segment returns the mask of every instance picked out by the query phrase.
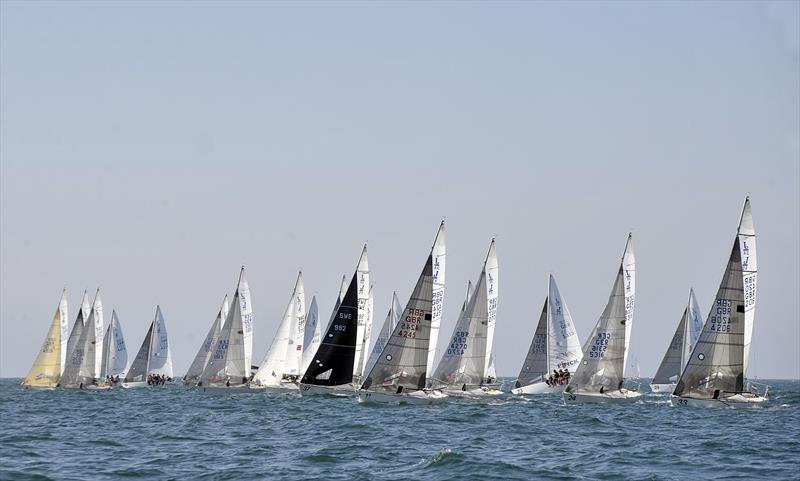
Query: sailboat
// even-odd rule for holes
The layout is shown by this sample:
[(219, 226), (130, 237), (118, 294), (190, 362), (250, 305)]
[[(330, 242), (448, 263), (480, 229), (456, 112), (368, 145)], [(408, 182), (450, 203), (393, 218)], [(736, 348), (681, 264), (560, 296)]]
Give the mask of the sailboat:
[(496, 317), (499, 285), (497, 257), (494, 238), (492, 240), (476, 286), (470, 296), (468, 286), (468, 298), (455, 326), (450, 340), (431, 381), (434, 386), (446, 390), (448, 394), (476, 395), (497, 395), (503, 393), (492, 385), (496, 380), (491, 377), (489, 371), (492, 354), (493, 336), (496, 323)]
[(202, 373), (210, 359), (215, 345), (219, 337), (222, 325), (229, 312), (229, 303), (227, 293), (224, 297), (223, 302), (214, 321), (187, 372), (183, 378), (184, 385), (189, 386), (196, 386)]
[[(102, 352), (102, 344), (98, 346), (97, 335), (97, 318), (102, 316), (102, 302), (98, 288), (86, 321), (79, 324), (76, 320), (76, 327), (80, 325), (80, 335), (74, 343), (72, 350), (68, 352), (63, 373), (57, 387), (77, 389), (108, 389), (109, 385), (99, 382), (99, 369), (95, 367), (96, 351)], [(80, 317), (84, 316), (83, 305)]]
[(366, 363), (364, 372), (369, 372), (377, 361), (378, 357), (381, 353), (389, 340), (393, 331), (399, 320), (402, 313), (402, 308), (397, 297), (396, 292), (393, 292), (391, 305), (373, 346)]
[(322, 331), (323, 326), (319, 321), (319, 314), (316, 296), (313, 296), (308, 310), (306, 322), (304, 329), (304, 334), (302, 354), (300, 372), (305, 373), (313, 358), (319, 346), (323, 334)]
[(289, 389), (294, 390), (298, 389), (296, 382), (302, 357), (302, 346), (306, 319), (304, 285), (301, 271), (298, 276), (283, 316), (283, 319), (263, 360), (250, 385), (251, 388), (258, 389), (276, 390)]
[(64, 289), (46, 337), (30, 370), (21, 385), (26, 389), (53, 389), (58, 383), (64, 370), (66, 357), (66, 348), (68, 337), (68, 306), (66, 298), (66, 289)]
[(209, 360), (198, 380), (197, 386), (204, 391), (215, 392), (252, 392), (249, 385), (252, 362), (251, 356), (252, 350), (253, 314), (249, 285), (245, 276), (245, 270), (242, 266), (238, 283), (231, 306)]
[(108, 382), (112, 378), (118, 376), (124, 372), (127, 365), (128, 358), (127, 351), (121, 326), (116, 311), (112, 309), (112, 318), (110, 323), (104, 336), (103, 353), (103, 360), (100, 373), (100, 377), (104, 382)]
[(703, 328), (703, 321), (693, 289), (690, 290), (688, 301), (682, 316), (667, 350), (650, 385), (652, 391), (658, 393), (673, 393), (683, 368), (686, 364)]
[(746, 378), (756, 302), (757, 271), (756, 240), (749, 196), (744, 204), (737, 232), (721, 283), (709, 314), (699, 338), (684, 368), (671, 398), (671, 404), (678, 406), (716, 407), (749, 407), (762, 405), (768, 402), (768, 386), (762, 395), (750, 391)]
[(623, 388), (634, 310), (635, 286), (635, 261), (632, 236), (629, 234), (620, 266), (610, 295), (606, 307), (583, 348), (584, 357), (569, 382), (563, 394), (566, 403), (627, 403), (634, 402), (642, 395), (637, 391)]
[(321, 342), (300, 382), (300, 391), (302, 395), (324, 394), (340, 396), (348, 396), (353, 394), (354, 390), (352, 382), (355, 370), (355, 354), (357, 345), (359, 345), (358, 330), (359, 277), (361, 268), (366, 265), (366, 244), (363, 249), (355, 272), (344, 293), (337, 302)]
[(446, 254), (444, 230), (444, 221), (439, 227), (433, 246), (404, 311), (400, 321), (395, 327), (387, 343), (370, 371), (366, 374), (365, 379), (358, 392), (358, 401), (362, 403), (403, 404), (429, 404), (442, 401), (448, 397), (442, 390), (427, 388), (427, 375), (430, 363), (429, 357), (435, 354), (435, 349), (431, 349), (434, 319), (441, 320), (445, 279), (445, 260)]
[(583, 353), (570, 311), (565, 300), (561, 294), (553, 275), (551, 274), (548, 281), (548, 291), (531, 344), (511, 393), (518, 395), (527, 394), (534, 395), (541, 394), (562, 393), (566, 385), (565, 381), (560, 383), (552, 379), (552, 372), (565, 370), (573, 375), (583, 357)]
[(145, 387), (149, 385), (148, 378), (152, 375), (165, 376), (169, 382), (173, 376), (173, 369), (169, 342), (164, 318), (159, 305), (157, 307), (154, 317), (151, 322), (143, 342), (135, 358), (122, 381), (122, 387), (129, 388)]

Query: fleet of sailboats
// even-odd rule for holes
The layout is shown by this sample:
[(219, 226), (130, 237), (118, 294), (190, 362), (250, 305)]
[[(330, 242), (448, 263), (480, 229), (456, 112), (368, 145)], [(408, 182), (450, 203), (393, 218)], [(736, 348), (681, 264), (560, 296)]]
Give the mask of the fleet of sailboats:
[[(352, 278), (343, 277), (328, 324), (320, 322), (316, 296), (307, 307), (302, 271), (298, 276), (278, 328), (259, 367), (252, 365), (254, 319), (249, 285), (242, 267), (231, 304), (226, 294), (213, 322), (183, 379), (185, 386), (203, 391), (226, 392), (293, 392), (355, 397), (362, 403), (403, 404), (430, 404), (445, 401), (449, 395), (486, 396), (502, 394), (495, 370), (493, 341), (497, 318), (499, 275), (496, 242), (492, 239), (475, 286), (469, 281), (465, 299), (435, 370), (434, 365), (443, 310), (446, 256), (445, 232), (443, 221), (404, 309), (395, 292), (381, 327), (373, 330), (374, 288), (371, 282), (367, 249), (364, 245)], [(690, 290), (683, 313), (649, 388), (654, 393), (670, 393), (673, 406), (748, 407), (768, 403), (768, 387), (762, 391), (746, 378), (754, 323), (757, 271), (755, 233), (749, 196), (745, 201), (724, 274), (707, 319), (703, 322), (694, 289)], [(572, 315), (552, 273), (549, 277), (547, 294), (529, 347), (511, 393), (517, 395), (562, 394), (565, 403), (631, 403), (642, 399), (640, 390), (625, 383), (634, 313), (636, 269), (632, 237), (629, 233), (607, 304), (582, 348)], [(121, 376), (123, 388), (151, 386), (151, 379), (172, 380), (173, 372), (170, 343), (161, 306), (157, 306), (143, 341), (130, 365), (122, 329), (116, 309), (106, 326), (99, 288), (91, 304), (85, 290), (75, 322), (70, 329), (66, 292), (64, 288), (43, 343), (21, 387), (28, 389), (110, 389)]]

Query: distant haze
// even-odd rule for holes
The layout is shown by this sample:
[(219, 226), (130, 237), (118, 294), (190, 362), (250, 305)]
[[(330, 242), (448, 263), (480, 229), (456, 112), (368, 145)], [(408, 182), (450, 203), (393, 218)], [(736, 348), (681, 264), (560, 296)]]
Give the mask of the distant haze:
[(496, 236), (500, 267), (496, 365), (501, 376), (516, 376), (530, 342), (552, 271), (584, 341), (607, 302), (628, 231), (633, 231), (637, 260), (636, 306), (631, 349), (645, 377), (654, 374), (694, 286), (703, 313), (707, 313), (729, 256), (745, 194), (751, 194), (758, 244), (759, 285), (750, 375), (766, 378), (800, 378), (800, 35), (798, 2), (579, 2), (239, 3), (1, 2), (0, 10), (0, 376), (24, 376), (36, 355), (66, 285), (72, 325), (83, 290), (101, 287), (107, 322), (116, 308), (132, 359), (158, 304), (164, 309), (177, 374), (185, 372), (227, 292), (232, 295), (241, 264), (246, 265), (255, 311), (255, 360), (260, 362), (284, 311), (298, 270), (303, 269), (307, 293), (318, 295), (321, 319), (328, 320), (343, 273), (353, 274), (362, 244), (367, 241), (375, 293), (375, 323), (382, 322), (395, 289), (404, 305), (428, 253), (439, 221), (447, 218), (447, 287), (440, 350), (450, 335), (469, 280), (477, 278), (491, 237)]

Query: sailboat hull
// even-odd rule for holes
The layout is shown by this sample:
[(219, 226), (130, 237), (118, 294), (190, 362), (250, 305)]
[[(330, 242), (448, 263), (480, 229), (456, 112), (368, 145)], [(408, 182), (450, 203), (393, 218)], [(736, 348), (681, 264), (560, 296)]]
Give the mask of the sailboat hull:
[(566, 404), (580, 404), (584, 403), (607, 404), (624, 404), (635, 403), (641, 397), (641, 393), (637, 391), (632, 391), (625, 389), (601, 393), (597, 392), (563, 393), (563, 398)]
[(301, 396), (318, 395), (325, 395), (339, 397), (351, 397), (355, 395), (355, 391), (352, 384), (348, 384), (333, 386), (327, 386), (307, 384), (300, 383), (299, 389)]
[(123, 382), (122, 381), (121, 386), (126, 389), (137, 388), (143, 388), (148, 386), (147, 382), (145, 381), (141, 381), (139, 382)]
[(252, 389), (247, 385), (238, 385), (236, 386), (198, 386), (198, 390), (205, 393), (254, 393), (258, 391)]
[(493, 387), (478, 387), (474, 388), (465, 390), (457, 389), (448, 389), (445, 391), (447, 395), (451, 396), (472, 397), (477, 398), (492, 397), (504, 394), (502, 391)]
[(435, 390), (431, 391), (425, 391), (421, 390), (409, 392), (397, 393), (380, 392), (364, 390), (358, 390), (358, 403), (370, 403), (392, 405), (408, 404), (419, 405), (426, 405), (442, 403), (449, 397), (443, 392)]
[(671, 394), (675, 390), (676, 384), (674, 383), (667, 384), (650, 384), (650, 388), (652, 392), (657, 393), (667, 393)]
[(259, 386), (255, 385), (251, 385), (249, 388), (255, 391), (269, 394), (290, 393), (297, 393), (299, 390), (299, 386), (294, 383), (286, 382), (288, 383), (282, 383), (279, 385)]
[(751, 408), (765, 406), (769, 400), (767, 396), (761, 396), (749, 394), (737, 394), (729, 397), (714, 399), (703, 399), (674, 396), (670, 397), (671, 406), (703, 408)]
[(545, 382), (538, 382), (525, 386), (512, 389), (511, 393), (515, 395), (538, 395), (557, 394), (561, 394), (566, 387), (566, 384), (562, 385), (552, 386), (547, 385)]

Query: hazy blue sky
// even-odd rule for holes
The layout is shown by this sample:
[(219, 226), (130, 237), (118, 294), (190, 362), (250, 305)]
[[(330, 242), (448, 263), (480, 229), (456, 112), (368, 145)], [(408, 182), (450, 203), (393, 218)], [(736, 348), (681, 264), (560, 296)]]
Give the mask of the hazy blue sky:
[(477, 277), (491, 236), (496, 235), (500, 267), (500, 295), (496, 338), (497, 365), (500, 375), (516, 375), (530, 342), (546, 291), (548, 272), (554, 272), (584, 340), (606, 304), (628, 231), (633, 230), (637, 259), (637, 296), (631, 355), (639, 357), (643, 375), (653, 375), (694, 286), (703, 311), (708, 311), (730, 251), (744, 195), (751, 194), (758, 239), (760, 276), (751, 375), (800, 378), (800, 10), (798, 2), (353, 3), (181, 2), (1, 2), (0, 7), (0, 376), (23, 376), (28, 370), (47, 330), (63, 286), (68, 286), (72, 323), (83, 291), (101, 286), (107, 316), (117, 308), (130, 351), (137, 350), (157, 304), (161, 303), (171, 338), (177, 374), (187, 369), (226, 292), (233, 293), (240, 265), (247, 264), (256, 318), (254, 358), (260, 361), (283, 313), (297, 270), (303, 268), (308, 294), (318, 294), (323, 319), (328, 319), (342, 273), (353, 271), (363, 242), (368, 241), (375, 292), (376, 322), (382, 321), (395, 288), (404, 303), (428, 253), (439, 220), (446, 216), (448, 249), (443, 339), (450, 335), (468, 279)]

